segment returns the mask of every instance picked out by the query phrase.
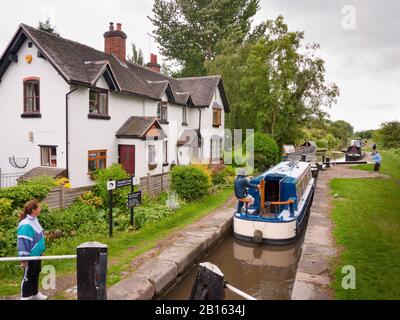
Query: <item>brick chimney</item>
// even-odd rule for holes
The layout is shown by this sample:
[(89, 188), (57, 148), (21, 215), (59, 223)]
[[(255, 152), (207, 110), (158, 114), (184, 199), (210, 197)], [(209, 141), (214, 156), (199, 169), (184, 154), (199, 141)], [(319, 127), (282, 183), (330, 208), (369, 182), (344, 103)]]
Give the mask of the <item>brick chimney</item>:
[(157, 59), (157, 55), (151, 53), (150, 62), (145, 65), (150, 69), (154, 71), (159, 72), (161, 71), (161, 66), (158, 64)]
[(109, 54), (113, 54), (117, 56), (121, 61), (126, 61), (126, 42), (127, 36), (122, 30), (122, 24), (117, 22), (117, 30), (114, 29), (114, 23), (110, 21), (109, 31), (104, 33), (105, 43), (105, 53)]

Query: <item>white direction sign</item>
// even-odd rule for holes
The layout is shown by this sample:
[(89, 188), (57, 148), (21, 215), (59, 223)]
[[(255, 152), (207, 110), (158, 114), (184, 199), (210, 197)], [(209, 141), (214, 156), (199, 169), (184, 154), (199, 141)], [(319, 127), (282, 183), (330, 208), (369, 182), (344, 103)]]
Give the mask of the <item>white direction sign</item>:
[(108, 181), (107, 184), (107, 189), (108, 191), (113, 190), (117, 189), (116, 188), (116, 182), (115, 180), (113, 181)]
[(140, 181), (139, 177), (132, 177), (132, 185), (136, 186), (139, 185), (140, 185)]

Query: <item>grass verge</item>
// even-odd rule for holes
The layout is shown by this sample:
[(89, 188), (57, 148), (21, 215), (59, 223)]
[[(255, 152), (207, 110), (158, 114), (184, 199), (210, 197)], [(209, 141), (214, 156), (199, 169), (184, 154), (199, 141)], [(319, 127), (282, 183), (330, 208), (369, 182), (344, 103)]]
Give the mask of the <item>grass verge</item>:
[[(368, 299), (383, 300), (400, 299), (400, 279), (398, 275), (400, 271), (400, 184), (398, 180), (400, 176), (400, 155), (389, 152), (382, 152), (383, 157), (382, 172), (391, 176), (395, 179), (334, 179), (331, 183), (332, 193), (340, 195), (334, 202), (333, 217), (335, 224), (334, 236), (338, 245), (342, 249), (334, 273), (334, 281), (335, 299), (354, 299), (361, 300)], [(342, 271), (343, 266), (354, 266), (356, 271), (356, 290), (346, 290), (342, 288), (342, 281), (345, 275)], [(368, 166), (362, 165), (355, 168), (366, 170), (373, 170)]]

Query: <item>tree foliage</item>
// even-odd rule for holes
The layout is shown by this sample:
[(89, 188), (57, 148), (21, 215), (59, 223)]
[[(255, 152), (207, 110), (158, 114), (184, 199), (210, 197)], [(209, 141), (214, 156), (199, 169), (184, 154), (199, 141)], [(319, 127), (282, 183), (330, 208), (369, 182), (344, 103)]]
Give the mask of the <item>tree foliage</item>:
[[(267, 135), (257, 131), (254, 135), (254, 167), (258, 172), (262, 172), (266, 170), (270, 167), (276, 164), (280, 161), (281, 157), (281, 150), (277, 143), (274, 139)], [(251, 136), (247, 139), (252, 138)]]
[(142, 49), (137, 49), (135, 44), (133, 42), (132, 45), (132, 54), (130, 55), (128, 55), (128, 61), (142, 66), (145, 64), (144, 61), (143, 53)]
[(382, 124), (380, 129), (379, 132), (380, 139), (382, 144), (384, 148), (400, 148), (400, 122), (398, 121), (392, 121), (390, 122), (386, 122)]
[(315, 55), (320, 45), (315, 44), (307, 45), (303, 44), (304, 36), (303, 32), (290, 32), (281, 15), (277, 19), (268, 21), (264, 24), (265, 32), (261, 37), (247, 41), (239, 47), (231, 41), (225, 41), (221, 52), (213, 61), (206, 64), (210, 74), (222, 74), (226, 91), (230, 101), (231, 111), (227, 118), (227, 126), (232, 129), (238, 128), (243, 129), (254, 128), (258, 131), (269, 134), (280, 143), (294, 143), (302, 128), (315, 118), (322, 118), (326, 115), (321, 106), (329, 107), (335, 102), (340, 90), (335, 84), (327, 84), (325, 80), (325, 70), (324, 61)]
[(156, 29), (154, 30), (155, 38), (161, 47), (161, 53), (170, 60), (176, 61), (182, 66), (181, 75), (185, 76), (206, 75), (206, 70), (203, 65), (205, 61), (210, 61), (218, 54), (219, 46), (222, 40), (229, 39), (234, 39), (235, 43), (242, 43), (250, 31), (252, 18), (259, 9), (259, 0), (155, 0), (153, 7), (153, 17), (149, 17)]

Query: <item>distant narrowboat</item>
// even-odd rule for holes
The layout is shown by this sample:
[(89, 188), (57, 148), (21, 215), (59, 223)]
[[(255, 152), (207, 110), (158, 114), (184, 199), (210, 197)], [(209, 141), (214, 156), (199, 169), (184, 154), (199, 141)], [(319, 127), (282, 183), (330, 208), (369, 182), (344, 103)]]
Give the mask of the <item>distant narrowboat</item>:
[(353, 140), (350, 147), (347, 149), (345, 160), (348, 161), (357, 161), (362, 160), (365, 156), (364, 152), (362, 150), (362, 141), (358, 140)]
[(235, 212), (234, 217), (234, 235), (237, 239), (253, 241), (257, 243), (262, 243), (283, 245), (296, 241), (305, 225), (312, 205), (317, 180), (313, 178), (311, 170), (311, 164), (307, 162), (290, 161), (281, 163), (251, 181), (251, 183), (259, 185), (259, 189), (250, 189), (249, 194), (255, 198), (255, 204), (243, 212)]
[(306, 155), (308, 160), (309, 159), (313, 160), (312, 159), (316, 158), (317, 145), (312, 141), (306, 141), (305, 143), (300, 146), (296, 148), (295, 146), (291, 145), (284, 145), (283, 147), (283, 151), (282, 160), (285, 161), (300, 161), (302, 156), (302, 155)]

